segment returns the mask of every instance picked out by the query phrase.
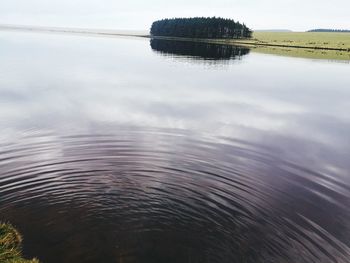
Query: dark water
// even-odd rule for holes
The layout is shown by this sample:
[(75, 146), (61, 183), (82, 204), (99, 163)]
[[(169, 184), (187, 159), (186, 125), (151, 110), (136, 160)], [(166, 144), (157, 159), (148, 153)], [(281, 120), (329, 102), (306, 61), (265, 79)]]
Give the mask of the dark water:
[(165, 55), (169, 54), (169, 56), (178, 55), (184, 56), (193, 60), (197, 58), (197, 59), (218, 61), (223, 60), (241, 59), (245, 55), (249, 54), (249, 49), (247, 48), (228, 45), (208, 44), (206, 43), (182, 41), (151, 39), (150, 43), (153, 50), (157, 51)]
[(347, 263), (350, 257), (350, 69), (349, 64), (289, 58), (257, 54), (245, 49), (184, 43), (164, 43), (134, 38), (97, 38), (65, 35), (0, 32), (0, 220), (12, 222), (24, 235), (24, 251), (27, 256), (40, 258), (44, 263), (59, 262), (216, 262), (293, 263), (328, 262)]

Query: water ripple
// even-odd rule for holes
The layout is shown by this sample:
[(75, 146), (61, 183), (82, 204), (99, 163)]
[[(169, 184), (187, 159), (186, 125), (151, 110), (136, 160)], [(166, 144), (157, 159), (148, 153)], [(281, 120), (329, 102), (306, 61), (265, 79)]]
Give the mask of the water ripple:
[(350, 257), (350, 208), (350, 185), (334, 177), (291, 163), (279, 156), (275, 156), (261, 146), (230, 140), (212, 140), (170, 132), (138, 131), (125, 129), (113, 134), (63, 136), (43, 135), (25, 136), (16, 142), (3, 144), (0, 151), (0, 219), (13, 222), (20, 227), (26, 238), (24, 246), (26, 253), (38, 256), (45, 262), (269, 262), (327, 263), (332, 262), (347, 263)]

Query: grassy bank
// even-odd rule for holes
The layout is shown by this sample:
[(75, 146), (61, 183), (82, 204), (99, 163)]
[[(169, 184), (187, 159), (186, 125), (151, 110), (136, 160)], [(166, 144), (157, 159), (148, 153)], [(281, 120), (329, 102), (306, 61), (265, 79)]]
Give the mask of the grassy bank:
[(317, 59), (340, 60), (350, 60), (350, 33), (335, 33), (307, 32), (303, 33), (289, 32), (255, 32), (251, 41), (253, 45), (253, 51), (255, 52), (285, 56)]
[(252, 42), (256, 44), (271, 45), (277, 45), (289, 47), (296, 47), (316, 49), (332, 50), (343, 51), (350, 51), (350, 33), (337, 33), (315, 32), (254, 32)]
[(0, 223), (0, 262), (3, 263), (39, 263), (39, 261), (35, 259), (29, 260), (24, 259), (22, 256), (21, 252), (21, 248), (22, 238), (18, 231), (10, 225), (8, 224), (4, 224)]
[(323, 50), (330, 50), (339, 51), (350, 52), (350, 33), (315, 33), (307, 32), (303, 33), (287, 32), (254, 32), (253, 37), (249, 39), (198, 39), (188, 38), (166, 37), (154, 37), (161, 39), (176, 39), (197, 41), (204, 42), (223, 44), (239, 44), (253, 46), (260, 46), (292, 48), (308, 49)]
[(293, 57), (313, 59), (335, 60), (340, 61), (349, 62), (350, 60), (350, 52), (343, 51), (329, 50), (302, 49), (288, 48), (274, 47), (270, 47), (264, 46), (266, 47), (252, 47), (251, 51), (256, 53), (269, 54), (281, 56)]

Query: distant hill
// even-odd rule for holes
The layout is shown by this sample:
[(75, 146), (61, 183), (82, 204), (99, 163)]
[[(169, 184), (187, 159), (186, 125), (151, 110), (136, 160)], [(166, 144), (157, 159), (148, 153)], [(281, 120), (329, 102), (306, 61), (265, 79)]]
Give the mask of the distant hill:
[(314, 30), (310, 30), (306, 32), (327, 32), (342, 33), (349, 33), (350, 31), (350, 30), (346, 30), (334, 29), (312, 29)]
[(286, 29), (262, 29), (258, 30), (253, 30), (256, 32), (293, 32), (292, 30)]

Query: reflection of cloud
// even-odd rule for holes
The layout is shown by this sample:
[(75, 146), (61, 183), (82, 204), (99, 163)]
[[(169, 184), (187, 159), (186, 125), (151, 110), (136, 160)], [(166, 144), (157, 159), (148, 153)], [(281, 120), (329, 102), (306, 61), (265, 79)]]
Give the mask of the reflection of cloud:
[[(317, 249), (314, 242), (322, 238), (322, 247), (329, 254), (334, 247), (323, 242), (337, 237), (347, 246), (349, 210), (345, 207), (349, 200), (349, 146), (350, 121), (346, 111), (350, 95), (346, 65), (250, 54), (243, 63), (229, 65), (223, 70), (194, 63), (175, 63), (153, 53), (145, 40), (91, 38), (55, 35), (6, 33), (2, 36), (0, 70), (0, 159), (2, 170), (0, 191), (22, 188), (17, 192), (9, 193), (6, 198), (18, 202), (35, 198), (37, 206), (57, 205), (65, 211), (73, 204), (82, 209), (82, 213), (99, 217), (106, 214), (131, 227), (159, 226), (160, 217), (165, 227), (177, 230), (184, 226), (208, 234), (208, 225), (223, 239), (200, 239), (219, 246), (226, 238), (231, 241), (221, 246), (237, 245), (233, 239), (239, 236), (248, 250), (254, 242), (269, 241), (295, 234), (291, 229), (315, 234), (310, 240), (312, 249)], [(290, 238), (284, 245), (302, 250), (297, 241)], [(205, 216), (191, 220), (189, 209)], [(153, 217), (139, 216), (145, 211), (152, 211)], [(12, 183), (6, 176), (14, 175), (19, 180)], [(133, 214), (137, 206), (141, 204), (141, 212)], [(330, 210), (336, 217), (329, 217)], [(20, 206), (25, 210), (32, 207)]]
[(2, 40), (0, 71), (2, 75), (0, 79), (0, 125), (1, 129), (24, 130), (34, 128), (52, 130), (82, 130), (105, 124), (136, 125), (163, 128), (179, 128), (187, 130), (195, 130), (215, 135), (232, 136), (248, 140), (257, 140), (266, 143), (266, 138), (272, 138), (269, 142), (279, 148), (276, 142), (279, 137), (302, 142), (318, 143), (343, 153), (348, 149), (349, 117), (346, 110), (349, 105), (347, 65), (333, 64), (288, 58), (253, 55), (247, 56), (243, 63), (236, 65), (229, 65), (223, 70), (217, 70), (213, 67), (194, 64), (190, 60), (186, 65), (170, 61), (154, 55), (149, 48), (147, 40), (96, 38), (60, 35), (4, 33)]
[(24, 128), (73, 129), (104, 123), (130, 124), (166, 128), (178, 128), (195, 130), (228, 136), (232, 135), (245, 137), (249, 130), (262, 134), (270, 132), (273, 136), (282, 135), (286, 137), (332, 145), (345, 149), (349, 128), (349, 121), (347, 111), (349, 101), (347, 66), (287, 58), (252, 55), (246, 58), (242, 64), (229, 66), (222, 70), (214, 70), (210, 66), (204, 68), (196, 64), (178, 64), (153, 55), (148, 46), (147, 40), (111, 39), (56, 35), (5, 33), (3, 37), (0, 70), (4, 74), (0, 79), (0, 127), (5, 128), (13, 127)]

